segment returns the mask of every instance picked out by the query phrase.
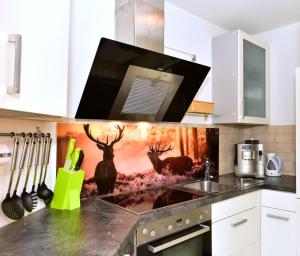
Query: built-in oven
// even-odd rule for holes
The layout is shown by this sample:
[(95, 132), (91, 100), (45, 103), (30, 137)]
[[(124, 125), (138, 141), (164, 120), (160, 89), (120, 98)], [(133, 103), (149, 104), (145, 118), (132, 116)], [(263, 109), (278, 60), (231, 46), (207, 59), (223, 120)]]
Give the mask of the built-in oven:
[(182, 214), (178, 214), (153, 221), (140, 225), (137, 230), (137, 256), (159, 256), (180, 256), (184, 255), (193, 256), (206, 256), (211, 255), (211, 210), (210, 206), (204, 206), (206, 207), (197, 208)]

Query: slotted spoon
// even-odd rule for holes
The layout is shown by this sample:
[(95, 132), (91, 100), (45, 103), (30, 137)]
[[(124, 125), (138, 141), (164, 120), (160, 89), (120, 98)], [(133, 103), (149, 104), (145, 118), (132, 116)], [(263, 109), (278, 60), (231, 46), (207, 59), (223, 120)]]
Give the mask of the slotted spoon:
[(9, 218), (14, 219), (19, 219), (19, 215), (20, 217), (22, 214), (22, 208), (17, 205), (15, 205), (11, 197), (10, 196), (10, 192), (14, 175), (15, 171), (17, 158), (18, 154), (19, 142), (19, 138), (15, 137), (14, 139), (14, 143), (12, 156), (11, 165), (11, 171), (9, 184), (7, 193), (5, 198), (3, 201), (1, 206), (2, 206), (3, 213)]
[(24, 140), (23, 148), (19, 166), (19, 172), (17, 180), (13, 194), (12, 198), (13, 204), (14, 204), (19, 207), (22, 211), (19, 212), (18, 216), (16, 216), (16, 219), (19, 219), (23, 217), (24, 215), (24, 207), (21, 199), (17, 194), (18, 189), (21, 175), (24, 168), (27, 152), (28, 147), (30, 138), (29, 137), (25, 137)]
[(27, 211), (30, 212), (32, 211), (34, 202), (32, 197), (31, 194), (26, 191), (28, 182), (29, 176), (32, 166), (33, 158), (35, 151), (36, 138), (32, 138), (31, 141), (30, 145), (29, 154), (27, 165), (27, 170), (26, 179), (24, 185), (23, 191), (21, 195), (21, 198), (24, 206)]

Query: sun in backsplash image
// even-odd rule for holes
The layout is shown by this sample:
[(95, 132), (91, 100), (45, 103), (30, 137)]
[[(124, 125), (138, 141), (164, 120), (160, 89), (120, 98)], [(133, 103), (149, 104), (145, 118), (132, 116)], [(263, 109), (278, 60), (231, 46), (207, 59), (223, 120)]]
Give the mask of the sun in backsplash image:
[(209, 128), (170, 126), (164, 126), (147, 123), (133, 123), (101, 122), (102, 123), (79, 124), (61, 123), (57, 124), (57, 161), (58, 167), (63, 166), (65, 161), (68, 142), (70, 138), (76, 139), (76, 147), (81, 148), (84, 152), (84, 161), (81, 168), (85, 171), (85, 178), (82, 190), (81, 196), (85, 197), (138, 190), (156, 186), (176, 183), (194, 178), (200, 178), (204, 176), (205, 165), (204, 164), (205, 158), (208, 157), (211, 165), (211, 175), (218, 175), (218, 162), (219, 130), (214, 128)]

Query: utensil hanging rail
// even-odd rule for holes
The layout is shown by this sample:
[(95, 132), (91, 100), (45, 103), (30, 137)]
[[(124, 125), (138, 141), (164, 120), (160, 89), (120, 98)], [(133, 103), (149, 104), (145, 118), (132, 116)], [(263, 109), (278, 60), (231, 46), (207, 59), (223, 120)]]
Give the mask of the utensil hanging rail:
[(38, 137), (50, 137), (50, 133), (24, 133), (26, 132), (19, 133), (11, 132), (9, 133), (0, 133), (0, 137), (33, 137), (31, 136)]

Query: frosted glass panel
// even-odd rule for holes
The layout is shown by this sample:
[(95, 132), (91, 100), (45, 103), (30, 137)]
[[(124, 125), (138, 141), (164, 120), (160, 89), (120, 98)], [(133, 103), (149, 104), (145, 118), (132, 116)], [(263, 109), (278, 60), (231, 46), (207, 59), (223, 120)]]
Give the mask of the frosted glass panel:
[(244, 116), (258, 117), (265, 118), (266, 116), (266, 92), (265, 83), (266, 79), (265, 60), (265, 49), (262, 48), (246, 40), (243, 40), (243, 50), (244, 58), (243, 62), (244, 72), (244, 82), (243, 80), (244, 88)]

